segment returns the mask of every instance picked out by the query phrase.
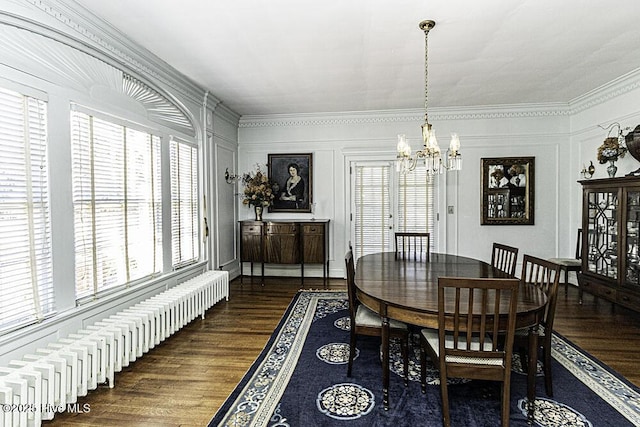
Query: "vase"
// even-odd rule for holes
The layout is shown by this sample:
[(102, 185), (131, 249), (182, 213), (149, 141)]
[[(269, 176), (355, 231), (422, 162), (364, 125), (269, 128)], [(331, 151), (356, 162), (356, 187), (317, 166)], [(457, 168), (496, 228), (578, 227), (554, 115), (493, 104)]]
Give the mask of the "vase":
[(255, 212), (255, 220), (258, 221), (262, 221), (263, 207), (263, 206), (256, 205), (254, 208)]
[(610, 159), (610, 164), (607, 168), (607, 171), (610, 178), (613, 178), (615, 175), (617, 171), (617, 167), (615, 165), (615, 161), (611, 160)]

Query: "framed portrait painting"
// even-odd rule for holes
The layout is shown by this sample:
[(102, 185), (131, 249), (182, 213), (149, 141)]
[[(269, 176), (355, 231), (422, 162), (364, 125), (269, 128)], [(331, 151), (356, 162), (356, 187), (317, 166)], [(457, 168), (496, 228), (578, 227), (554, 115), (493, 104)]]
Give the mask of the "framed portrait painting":
[(500, 158), (481, 158), (481, 225), (534, 225), (534, 207), (535, 157), (502, 157)]
[(273, 187), (275, 198), (273, 203), (269, 208), (269, 212), (291, 212), (310, 213), (312, 204), (313, 174), (312, 153), (306, 154), (268, 154), (268, 175)]

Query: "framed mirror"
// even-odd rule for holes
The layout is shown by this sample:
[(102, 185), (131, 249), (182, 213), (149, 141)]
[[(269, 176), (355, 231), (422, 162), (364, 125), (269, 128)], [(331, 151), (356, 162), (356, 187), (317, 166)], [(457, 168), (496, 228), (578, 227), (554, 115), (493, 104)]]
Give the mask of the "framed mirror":
[(497, 158), (481, 158), (481, 225), (534, 225), (534, 186), (535, 178), (534, 157), (501, 157)]

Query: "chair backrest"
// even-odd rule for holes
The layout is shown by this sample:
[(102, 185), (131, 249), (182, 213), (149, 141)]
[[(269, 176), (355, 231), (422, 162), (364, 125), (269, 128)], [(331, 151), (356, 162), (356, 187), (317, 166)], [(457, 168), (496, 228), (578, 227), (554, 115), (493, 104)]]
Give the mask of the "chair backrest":
[(551, 331), (553, 327), (561, 266), (553, 262), (525, 254), (523, 260), (522, 272), (520, 278), (521, 282), (533, 284), (542, 290), (547, 295), (547, 304), (543, 321), (544, 328)]
[(579, 228), (577, 232), (577, 238), (576, 247), (575, 258), (577, 259), (581, 259), (582, 257), (582, 228)]
[(347, 281), (348, 299), (350, 316), (352, 324), (353, 328), (355, 324), (355, 317), (357, 306), (357, 302), (355, 286), (355, 266), (354, 261), (353, 254), (352, 250), (348, 250), (345, 256), (345, 261)]
[[(519, 279), (469, 278), (439, 277), (438, 283), (440, 365), (449, 371), (451, 366), (445, 368), (444, 363), (464, 365), (472, 362), (459, 360), (468, 357), (494, 361), (491, 363), (480, 363), (480, 365), (488, 365), (494, 368), (499, 367), (509, 370), (511, 365), (511, 355), (514, 337)], [(497, 347), (504, 336), (504, 347)], [(465, 369), (464, 366), (457, 366), (456, 369)], [(447, 334), (454, 339), (446, 339)]]
[(491, 265), (496, 268), (510, 275), (515, 277), (516, 263), (517, 265), (518, 248), (494, 242), (492, 249)]
[(416, 232), (395, 232), (395, 253), (397, 258), (406, 259), (413, 257), (414, 260), (423, 259), (429, 262), (430, 244), (430, 233)]

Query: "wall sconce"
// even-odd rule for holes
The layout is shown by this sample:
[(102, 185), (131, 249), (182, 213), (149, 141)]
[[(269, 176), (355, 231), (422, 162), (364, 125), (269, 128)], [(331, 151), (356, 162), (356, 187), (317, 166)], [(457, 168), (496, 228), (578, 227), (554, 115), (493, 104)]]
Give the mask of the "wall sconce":
[(228, 184), (233, 184), (240, 179), (241, 179), (241, 176), (239, 175), (229, 173), (228, 168), (226, 168), (224, 176), (225, 180)]
[(580, 172), (584, 179), (589, 179), (593, 176), (595, 172), (595, 168), (592, 161), (590, 161), (590, 163), (589, 167), (585, 167), (583, 164), (583, 168)]

